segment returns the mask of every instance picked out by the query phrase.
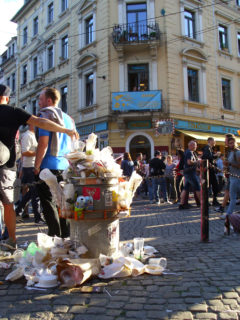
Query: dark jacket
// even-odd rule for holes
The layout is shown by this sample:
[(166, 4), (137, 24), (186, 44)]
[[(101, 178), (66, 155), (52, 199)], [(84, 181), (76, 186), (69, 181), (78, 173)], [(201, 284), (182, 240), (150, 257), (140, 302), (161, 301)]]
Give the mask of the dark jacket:
[(164, 171), (166, 167), (165, 163), (160, 159), (155, 157), (155, 158), (152, 159), (149, 164), (149, 175), (152, 176), (157, 176), (164, 175)]

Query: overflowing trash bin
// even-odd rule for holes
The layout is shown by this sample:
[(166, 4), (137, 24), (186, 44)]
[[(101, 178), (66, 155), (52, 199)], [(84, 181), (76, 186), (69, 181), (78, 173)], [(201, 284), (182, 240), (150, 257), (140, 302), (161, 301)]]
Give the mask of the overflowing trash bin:
[(100, 253), (108, 255), (112, 255), (117, 252), (119, 245), (119, 217), (128, 217), (130, 214), (130, 207), (135, 192), (143, 179), (134, 171), (129, 181), (124, 179), (120, 165), (115, 162), (112, 149), (107, 147), (100, 151), (96, 146), (97, 136), (93, 133), (91, 133), (85, 143), (81, 141), (76, 142), (74, 151), (66, 155), (70, 165), (68, 169), (63, 173), (64, 181), (59, 185), (55, 176), (47, 169), (42, 170), (39, 177), (48, 184), (57, 204), (60, 209), (58, 214), (63, 218), (70, 220), (70, 237), (77, 245), (84, 244), (88, 249), (88, 254), (90, 258), (98, 258)]

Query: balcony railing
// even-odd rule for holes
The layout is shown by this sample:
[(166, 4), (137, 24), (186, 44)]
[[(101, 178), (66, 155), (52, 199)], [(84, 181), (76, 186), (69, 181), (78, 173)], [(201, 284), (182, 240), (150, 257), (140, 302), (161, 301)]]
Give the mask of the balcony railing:
[(145, 22), (147, 23), (134, 23), (118, 25), (114, 26), (113, 29), (112, 36), (114, 45), (115, 44), (120, 44), (139, 43), (143, 43), (151, 41), (155, 41), (160, 39), (160, 34), (159, 27), (157, 23), (149, 23)]

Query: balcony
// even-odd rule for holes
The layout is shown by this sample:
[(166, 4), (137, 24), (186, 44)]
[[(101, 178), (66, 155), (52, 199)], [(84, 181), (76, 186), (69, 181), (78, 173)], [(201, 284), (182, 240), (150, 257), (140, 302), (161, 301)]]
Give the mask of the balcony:
[(143, 111), (162, 111), (162, 94), (161, 90), (154, 90), (154, 91), (120, 92), (113, 92), (112, 95), (112, 111), (119, 112)]
[(148, 44), (152, 42), (158, 42), (160, 39), (160, 34), (159, 27), (157, 23), (142, 23), (144, 24), (136, 23), (131, 23), (133, 24), (128, 24), (116, 25), (113, 27), (112, 38), (113, 44), (116, 48), (116, 46), (136, 44)]

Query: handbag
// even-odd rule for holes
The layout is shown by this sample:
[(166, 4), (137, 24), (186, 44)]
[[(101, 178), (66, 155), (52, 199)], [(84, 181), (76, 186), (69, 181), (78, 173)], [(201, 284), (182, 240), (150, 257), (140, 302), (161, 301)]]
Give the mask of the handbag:
[(10, 152), (8, 148), (4, 143), (0, 141), (0, 166), (2, 166), (9, 160), (10, 156)]

